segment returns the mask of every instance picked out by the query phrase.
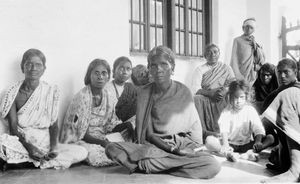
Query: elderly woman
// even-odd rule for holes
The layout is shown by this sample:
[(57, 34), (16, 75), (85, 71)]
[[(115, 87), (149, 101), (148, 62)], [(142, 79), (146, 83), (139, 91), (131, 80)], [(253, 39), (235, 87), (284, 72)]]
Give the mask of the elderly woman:
[(222, 111), (227, 105), (227, 101), (225, 97), (229, 83), (234, 79), (234, 74), (230, 66), (223, 63), (218, 60), (220, 53), (218, 46), (214, 44), (210, 44), (206, 46), (204, 55), (206, 59), (206, 63), (198, 67), (195, 71), (193, 75), (192, 87), (192, 91), (195, 95), (194, 99), (197, 110), (202, 124), (203, 132), (203, 139), (210, 135), (218, 136), (219, 130), (218, 120)]
[(195, 152), (195, 148), (199, 147), (202, 142), (202, 133), (201, 124), (194, 105), (192, 95), (186, 86), (176, 81), (171, 80), (175, 67), (174, 54), (169, 48), (162, 46), (157, 46), (151, 50), (148, 56), (148, 67), (151, 75), (153, 76), (154, 82), (142, 87), (138, 92), (136, 122), (137, 144), (128, 142), (118, 143), (112, 143), (106, 146), (106, 153), (108, 157), (125, 167), (131, 172), (155, 173), (166, 172), (172, 175), (190, 178), (201, 178), (206, 179), (214, 177), (220, 171), (220, 166), (213, 156), (206, 153), (199, 152)]
[(253, 86), (254, 91), (254, 95), (255, 105), (259, 113), (262, 114), (261, 109), (264, 101), (269, 94), (278, 88), (278, 83), (275, 70), (275, 66), (274, 65), (269, 63), (265, 63), (260, 69), (258, 72), (258, 77), (254, 83)]
[(65, 116), (62, 137), (62, 142), (73, 143), (84, 146), (88, 151), (88, 156), (86, 160), (88, 164), (97, 167), (111, 165), (114, 163), (109, 159), (107, 158), (104, 152), (106, 146), (109, 142), (106, 136), (113, 132), (123, 131), (125, 129), (117, 128), (122, 122), (116, 117), (114, 109), (115, 105), (108, 93), (104, 88), (110, 77), (110, 67), (106, 60), (96, 59), (89, 64), (84, 81), (86, 86), (79, 91), (74, 97), (70, 104)]
[(76, 145), (57, 144), (58, 127), (57, 123), (58, 119), (58, 112), (59, 94), (56, 86), (52, 86), (45, 82), (40, 80), (46, 68), (45, 64), (46, 59), (43, 53), (36, 49), (29, 49), (24, 53), (21, 65), (22, 72), (25, 74), (25, 79), (11, 86), (5, 95), (0, 108), (0, 112), (2, 117), (8, 120), (11, 135), (3, 134), (0, 138), (0, 158), (9, 163), (15, 163), (32, 162), (36, 167), (45, 168), (68, 168), (71, 164), (79, 162), (85, 159), (87, 155), (87, 151), (83, 147)]
[(299, 182), (300, 170), (300, 96), (300, 84), (297, 80), (297, 65), (293, 60), (285, 58), (278, 63), (277, 68), (280, 87), (269, 95), (265, 101), (263, 107), (266, 109), (262, 115), (266, 127), (266, 131), (274, 134), (278, 139), (279, 145), (273, 150), (269, 159), (271, 163), (267, 164), (267, 168), (279, 170), (283, 173), (268, 180), (266, 180), (273, 183), (290, 182)]

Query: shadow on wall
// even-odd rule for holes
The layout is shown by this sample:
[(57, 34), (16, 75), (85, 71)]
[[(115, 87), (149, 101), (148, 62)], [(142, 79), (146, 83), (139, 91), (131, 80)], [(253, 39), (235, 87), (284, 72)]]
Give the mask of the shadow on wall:
[(64, 122), (64, 118), (68, 107), (71, 101), (74, 96), (79, 90), (75, 91), (75, 82), (72, 76), (71, 75), (67, 77), (69, 78), (65, 78), (64, 82), (60, 85), (64, 87), (64, 89), (69, 89), (66, 91), (60, 88), (60, 96), (59, 113), (58, 117), (59, 133), (59, 137), (61, 136), (63, 123)]

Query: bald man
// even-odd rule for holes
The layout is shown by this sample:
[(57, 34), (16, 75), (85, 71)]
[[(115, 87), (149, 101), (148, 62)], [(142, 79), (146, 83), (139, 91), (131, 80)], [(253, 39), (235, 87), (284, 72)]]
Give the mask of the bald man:
[(257, 43), (256, 42), (254, 37), (253, 34), (255, 30), (256, 26), (256, 20), (253, 18), (247, 18), (243, 23), (243, 24), (242, 28), (244, 33), (240, 36), (235, 38), (233, 44), (232, 55), (231, 60), (231, 64), (230, 64), (234, 72), (237, 79), (243, 79), (247, 81), (252, 85), (256, 79), (257, 77), (257, 72), (261, 66), (265, 63), (265, 57), (261, 46)]

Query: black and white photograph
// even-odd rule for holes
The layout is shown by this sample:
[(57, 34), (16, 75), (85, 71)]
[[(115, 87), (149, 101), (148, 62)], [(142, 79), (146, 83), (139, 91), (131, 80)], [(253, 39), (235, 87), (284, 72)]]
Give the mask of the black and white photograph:
[(300, 0), (0, 0), (0, 184), (7, 184), (156, 184), (249, 183), (300, 183)]

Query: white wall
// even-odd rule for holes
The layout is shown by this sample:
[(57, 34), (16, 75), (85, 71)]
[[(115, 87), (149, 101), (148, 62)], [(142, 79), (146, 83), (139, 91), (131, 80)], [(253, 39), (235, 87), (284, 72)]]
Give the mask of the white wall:
[(20, 63), (23, 53), (30, 48), (39, 48), (46, 56), (47, 62), (46, 64), (47, 68), (43, 78), (46, 82), (57, 84), (61, 90), (60, 119), (61, 120), (71, 97), (75, 93), (84, 86), (83, 79), (89, 62), (96, 58), (103, 58), (108, 60), (111, 65), (116, 57), (123, 55), (129, 56), (128, 2), (123, 0), (50, 0), (52, 1), (44, 0), (2, 0), (0, 3), (0, 20), (1, 24), (0, 35), (1, 44), (0, 45), (1, 52), (0, 57), (1, 64), (0, 71), (0, 90), (1, 92), (10, 84), (23, 78), (20, 68)]
[(233, 39), (238, 36), (242, 35), (242, 23), (246, 16), (247, 9), (246, 4), (246, 0), (217, 0), (213, 2), (213, 42), (220, 46), (220, 60), (228, 64), (230, 63)]

